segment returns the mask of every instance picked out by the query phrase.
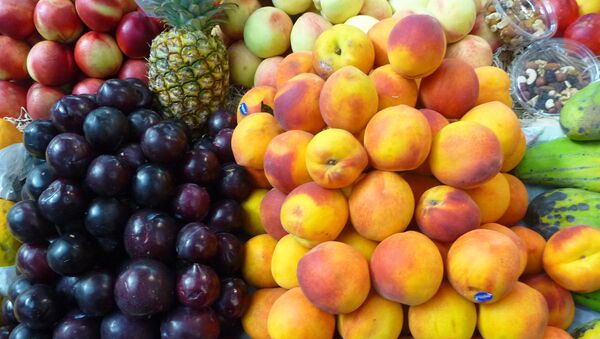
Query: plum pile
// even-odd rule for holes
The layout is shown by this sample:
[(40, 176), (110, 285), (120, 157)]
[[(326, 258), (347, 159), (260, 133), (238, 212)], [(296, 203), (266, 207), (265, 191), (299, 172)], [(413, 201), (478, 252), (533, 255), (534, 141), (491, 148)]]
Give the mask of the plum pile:
[(0, 338), (111, 338), (210, 338), (239, 336), (241, 329), (239, 322), (248, 298), (247, 286), (240, 278), (243, 251), (239, 233), (244, 217), (241, 201), (247, 198), (252, 188), (251, 178), (244, 168), (234, 163), (230, 143), (235, 116), (223, 110), (209, 118), (207, 134), (195, 141), (184, 123), (177, 121), (163, 121), (158, 113), (152, 110), (153, 95), (141, 81), (133, 79), (106, 81), (95, 95), (66, 95), (52, 107), (49, 120), (35, 120), (23, 131), (26, 150), (40, 162), (28, 175), (22, 191), (22, 200), (13, 206), (7, 216), (10, 230), (23, 244), (17, 255), (18, 279), (9, 287), (10, 295), (2, 302), (3, 326), (0, 330)]

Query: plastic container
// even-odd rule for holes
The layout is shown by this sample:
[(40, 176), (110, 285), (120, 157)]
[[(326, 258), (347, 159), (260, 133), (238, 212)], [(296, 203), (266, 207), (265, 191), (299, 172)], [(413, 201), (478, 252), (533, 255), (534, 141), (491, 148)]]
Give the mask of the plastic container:
[(546, 0), (490, 0), (485, 7), (486, 12), (484, 18), (485, 22), (493, 32), (497, 33), (500, 38), (508, 47), (517, 48), (525, 46), (535, 41), (552, 37), (557, 29), (557, 18), (550, 3)]
[(552, 38), (536, 42), (524, 50), (513, 62), (511, 69), (511, 88), (514, 99), (529, 113), (557, 117), (564, 103), (579, 90), (591, 83), (600, 79), (600, 64), (593, 53), (585, 46), (575, 41), (567, 39)]

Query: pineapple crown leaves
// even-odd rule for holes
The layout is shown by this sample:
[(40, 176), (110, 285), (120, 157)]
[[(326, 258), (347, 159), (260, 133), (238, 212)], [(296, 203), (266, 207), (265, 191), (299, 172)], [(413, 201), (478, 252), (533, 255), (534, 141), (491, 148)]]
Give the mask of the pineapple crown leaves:
[(182, 28), (188, 27), (195, 30), (200, 30), (205, 32), (209, 32), (218, 24), (225, 22), (227, 19), (226, 11), (239, 7), (236, 3), (224, 2), (221, 0), (149, 0), (147, 7), (173, 27)]

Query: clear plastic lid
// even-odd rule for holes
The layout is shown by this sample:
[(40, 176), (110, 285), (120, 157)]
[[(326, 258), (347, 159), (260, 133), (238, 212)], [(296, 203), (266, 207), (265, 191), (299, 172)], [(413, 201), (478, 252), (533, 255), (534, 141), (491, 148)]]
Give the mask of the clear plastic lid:
[(534, 41), (548, 38), (553, 36), (557, 29), (557, 24), (558, 20), (554, 11), (548, 0), (490, 0), (485, 7), (486, 12), (484, 17), (485, 21), (493, 32), (497, 33), (502, 41), (507, 45), (511, 47), (519, 47), (527, 45)]
[(557, 116), (567, 100), (590, 83), (600, 79), (600, 64), (593, 53), (585, 46), (575, 41), (568, 39), (553, 38), (536, 42), (525, 49), (513, 62), (511, 69), (511, 88), (513, 96), (528, 113)]

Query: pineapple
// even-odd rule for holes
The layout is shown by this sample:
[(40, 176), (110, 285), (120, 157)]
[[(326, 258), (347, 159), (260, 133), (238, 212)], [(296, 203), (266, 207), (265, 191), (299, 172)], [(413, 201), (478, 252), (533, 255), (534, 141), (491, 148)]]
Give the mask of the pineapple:
[(210, 114), (216, 111), (224, 102), (229, 86), (229, 68), (227, 50), (222, 38), (215, 33), (214, 27), (223, 20), (225, 8), (235, 4), (221, 4), (220, 1), (208, 0), (151, 0), (149, 5), (153, 11), (173, 28), (160, 34), (153, 40), (148, 61), (149, 67), (148, 75), (150, 89), (157, 94), (162, 113), (165, 118), (175, 118), (184, 121), (193, 131), (201, 128)]

